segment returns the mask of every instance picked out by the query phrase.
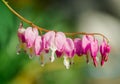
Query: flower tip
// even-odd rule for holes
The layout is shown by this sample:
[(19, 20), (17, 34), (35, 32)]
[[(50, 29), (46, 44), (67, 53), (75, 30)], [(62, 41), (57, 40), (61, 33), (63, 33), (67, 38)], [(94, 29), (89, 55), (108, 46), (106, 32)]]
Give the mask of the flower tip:
[(20, 50), (19, 48), (16, 52), (17, 56), (18, 55), (20, 54)]
[(69, 57), (64, 56), (64, 64), (67, 70), (68, 69), (70, 68), (70, 62), (68, 58)]
[(96, 58), (93, 58), (93, 62), (95, 67), (99, 66), (98, 65)]
[(87, 54), (86, 57), (86, 63), (89, 64), (89, 58)]
[(75, 63), (72, 61), (70, 61), (70, 65), (73, 65)]
[(20, 21), (19, 28), (22, 28), (23, 27), (23, 23), (21, 22)]
[(98, 66), (97, 62), (95, 62), (94, 65), (96, 68)]
[(89, 63), (89, 59), (87, 57), (86, 61), (88, 65)]
[(71, 68), (69, 66), (65, 66), (67, 70), (68, 69)]
[(104, 59), (105, 63), (106, 62), (108, 61), (108, 57), (107, 55)]
[(21, 53), (19, 52), (15, 53), (18, 55)]
[(89, 60), (86, 60), (86, 63), (89, 64)]
[(32, 59), (34, 57), (31, 55), (29, 55), (29, 58)]
[(104, 62), (104, 61), (101, 61), (101, 65), (103, 68)]
[(51, 56), (50, 58), (49, 58), (51, 62), (54, 62), (55, 58)]
[(41, 67), (44, 67), (45, 66), (44, 63), (41, 63)]

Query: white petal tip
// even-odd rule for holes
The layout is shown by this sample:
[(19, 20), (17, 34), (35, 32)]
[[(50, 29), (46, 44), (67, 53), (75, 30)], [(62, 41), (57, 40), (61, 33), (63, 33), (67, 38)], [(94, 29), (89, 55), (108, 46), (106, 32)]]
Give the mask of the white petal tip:
[(87, 62), (87, 64), (90, 64), (90, 62)]
[(15, 54), (19, 55), (21, 53), (18, 52)]
[(29, 55), (29, 58), (32, 59), (34, 57), (31, 55)]
[(67, 70), (68, 69), (71, 68), (69, 66), (65, 66)]
[(70, 64), (70, 62), (68, 58), (66, 57), (64, 57), (64, 64), (67, 70), (68, 68), (69, 70)]
[(51, 60), (51, 62), (54, 62), (54, 60)]
[(41, 64), (41, 67), (44, 67), (44, 64)]
[(51, 63), (52, 61), (53, 63), (55, 59), (52, 55), (50, 58)]
[(97, 62), (99, 62), (100, 61), (98, 57), (96, 57)]

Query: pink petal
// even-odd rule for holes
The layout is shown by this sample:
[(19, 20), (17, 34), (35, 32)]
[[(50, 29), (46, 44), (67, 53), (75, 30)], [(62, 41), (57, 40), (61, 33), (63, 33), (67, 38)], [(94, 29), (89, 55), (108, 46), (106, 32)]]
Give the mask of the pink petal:
[(63, 49), (63, 47), (66, 41), (66, 37), (64, 33), (62, 32), (57, 32), (55, 36), (55, 44), (57, 48), (57, 50), (61, 51), (59, 50)]
[(42, 39), (43, 39), (43, 44), (44, 48), (49, 50), (49, 49), (52, 44), (53, 42), (54, 44), (55, 32), (54, 31), (50, 31), (48, 32), (44, 35)]
[(96, 57), (93, 57), (93, 62), (95, 67), (97, 67), (98, 63), (97, 62)]
[(74, 43), (72, 39), (71, 38), (67, 38), (66, 41), (65, 45), (64, 46), (64, 50), (65, 54), (69, 57), (73, 57), (75, 53), (74, 54), (74, 50), (75, 46), (74, 48)]
[(110, 53), (110, 49), (111, 49), (109, 45), (108, 45), (106, 40), (104, 39), (101, 45), (100, 46), (100, 52), (102, 57), (101, 62), (101, 67), (104, 63), (105, 62), (108, 60), (108, 54)]
[(96, 57), (98, 52), (98, 47), (99, 49), (98, 44), (98, 40), (95, 39), (94, 41), (91, 41), (90, 46), (90, 52), (92, 57)]
[(25, 37), (24, 32), (25, 34), (25, 27), (24, 29), (21, 23), (18, 30), (18, 34), (17, 32), (19, 40), (20, 41), (23, 43), (25, 42)]
[(104, 60), (101, 60), (101, 66), (105, 65), (104, 64)]
[(106, 40), (103, 40), (102, 44), (100, 46), (100, 52), (102, 56), (106, 56), (107, 54), (108, 53), (109, 53), (111, 48), (110, 47), (107, 43)]
[(56, 52), (55, 52), (58, 58), (62, 56), (63, 52), (56, 50)]
[(89, 35), (84, 35), (82, 39), (82, 44), (83, 54), (87, 54), (87, 53), (90, 48), (90, 41), (94, 40), (93, 39), (93, 37)]
[(106, 52), (109, 53), (110, 53), (111, 47), (108, 45), (106, 45)]
[(82, 40), (79, 38), (78, 38), (74, 39), (75, 52), (78, 56), (81, 56), (82, 54)]
[(43, 49), (41, 36), (37, 36), (36, 40), (35, 41), (35, 47), (34, 45), (35, 53), (36, 55), (40, 55), (40, 54), (42, 50)]
[(26, 43), (28, 48), (31, 48), (33, 45), (35, 40), (38, 35), (38, 30), (36, 28), (28, 27), (25, 32), (25, 37)]

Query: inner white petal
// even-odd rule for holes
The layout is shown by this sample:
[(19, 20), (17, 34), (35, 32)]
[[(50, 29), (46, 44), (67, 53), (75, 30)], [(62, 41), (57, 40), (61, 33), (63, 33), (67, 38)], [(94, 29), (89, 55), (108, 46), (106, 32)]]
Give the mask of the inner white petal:
[(18, 30), (19, 33), (22, 33), (26, 30), (23, 28), (19, 29)]
[(64, 56), (64, 64), (67, 70), (68, 68), (69, 70), (70, 64), (70, 62), (67, 56)]
[(98, 56), (97, 58), (96, 56), (96, 61), (99, 62), (100, 61)]
[(54, 55), (55, 53), (55, 52), (57, 49), (54, 43), (53, 42), (50, 48), (52, 50), (50, 59), (52, 63), (55, 59)]
[(52, 63), (55, 59), (54, 55), (56, 50), (54, 50), (56, 49), (52, 50), (51, 56), (50, 59)]
[(50, 62), (49, 58), (50, 54), (50, 51), (49, 53), (43, 52), (42, 51), (40, 58), (40, 62), (41, 66), (43, 66), (47, 63)]

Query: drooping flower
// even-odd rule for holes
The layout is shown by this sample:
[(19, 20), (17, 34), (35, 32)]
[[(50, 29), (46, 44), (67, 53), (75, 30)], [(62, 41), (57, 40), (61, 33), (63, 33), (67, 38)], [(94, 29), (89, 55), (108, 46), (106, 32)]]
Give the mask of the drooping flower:
[(18, 29), (18, 33), (16, 34), (18, 34), (18, 38), (20, 42), (25, 43), (25, 35), (24, 37), (25, 31), (25, 27), (24, 29), (22, 23), (21, 22), (20, 25)]
[(103, 41), (101, 45), (100, 46), (101, 59), (101, 66), (105, 65), (104, 64), (104, 61), (105, 63), (108, 59), (108, 55), (110, 52), (111, 47), (110, 49), (110, 47), (105, 39), (103, 39)]
[(72, 59), (75, 53), (75, 49), (74, 51), (75, 48), (73, 40), (70, 38), (66, 38), (66, 41), (64, 45), (64, 64), (67, 69), (69, 69), (70, 65), (70, 60), (68, 59)]
[(89, 60), (88, 54), (90, 51), (90, 44), (94, 39), (92, 35), (84, 35), (82, 39), (82, 50), (84, 55), (86, 55), (86, 61), (88, 64)]
[(50, 31), (46, 33), (45, 33), (42, 38), (43, 40), (43, 45), (46, 50), (50, 50), (48, 49), (53, 46), (53, 44), (55, 36), (55, 32), (54, 31)]
[(91, 41), (90, 44), (90, 53), (93, 60), (94, 65), (96, 68), (97, 64), (97, 60), (96, 59), (99, 47), (98, 45), (98, 41), (99, 40), (95, 39)]
[(17, 54), (19, 54), (22, 48), (25, 52), (26, 48), (25, 41), (25, 28), (23, 28), (23, 24), (21, 22), (20, 25), (18, 29), (17, 36), (18, 34), (19, 43), (17, 47)]
[(35, 55), (34, 48), (35, 40), (38, 36), (38, 30), (36, 28), (28, 27), (25, 31), (25, 39), (26, 47), (27, 45), (26, 51), (30, 58), (31, 58)]
[(25, 39), (27, 47), (29, 48), (33, 47), (35, 40), (38, 35), (38, 30), (36, 28), (28, 27), (25, 32)]
[(81, 56), (83, 54), (82, 45), (82, 40), (79, 38), (75, 38), (74, 40), (75, 52), (78, 56)]
[(71, 58), (73, 57), (75, 53), (74, 50), (75, 46), (74, 48), (74, 43), (72, 39), (70, 38), (66, 38), (66, 41), (64, 47), (64, 52), (66, 55), (67, 56)]
[[(18, 53), (22, 49), (28, 54), (30, 58), (34, 56), (32, 55), (40, 56), (41, 61), (40, 61), (42, 66), (44, 66), (45, 63), (50, 61), (53, 62), (55, 58), (55, 53), (58, 58), (63, 56), (64, 60), (63, 62), (67, 70), (70, 66), (73, 62), (72, 63), (75, 54), (79, 56), (86, 55), (87, 61), (88, 63), (89, 59), (88, 58), (89, 54), (92, 59), (95, 67), (97, 66), (97, 54), (99, 49), (98, 40), (92, 35), (84, 35), (82, 39), (78, 38), (76, 38), (73, 40), (70, 38), (66, 38), (65, 34), (63, 32), (59, 32), (49, 31), (43, 35), (41, 37), (38, 33), (38, 30), (35, 28), (29, 27), (25, 29), (23, 27), (21, 23), (20, 26), (18, 30), (18, 40), (19, 38)], [(100, 46), (101, 60), (101, 67), (108, 59), (108, 55), (110, 52), (110, 47), (107, 42), (105, 38)]]
[(59, 32), (55, 33), (54, 31), (50, 31), (46, 33), (43, 37), (43, 43), (45, 50), (47, 50), (51, 49), (52, 53), (51, 51), (51, 57), (50, 58), (51, 62), (53, 62), (55, 58), (54, 55), (56, 51), (61, 52), (63, 51), (63, 46), (66, 40), (66, 38), (64, 34), (65, 33)]
[(89, 35), (84, 35), (82, 39), (82, 44), (83, 54), (87, 54), (89, 49), (90, 49), (90, 42), (94, 40), (93, 36)]
[(64, 45), (66, 41), (66, 37), (64, 33), (62, 32), (57, 32), (55, 36), (55, 42), (56, 48), (57, 46), (56, 53), (57, 57), (61, 57), (63, 54), (64, 49)]
[(61, 51), (62, 50), (64, 45), (66, 41), (66, 37), (64, 33), (62, 32), (57, 32), (55, 35), (55, 44), (57, 48), (58, 51)]
[(42, 39), (43, 39), (43, 43), (44, 51), (49, 51), (50, 48), (52, 52), (51, 53), (51, 57), (50, 58), (51, 62), (53, 62), (55, 58), (54, 59), (54, 54), (56, 50), (56, 46), (54, 41), (55, 39), (55, 32), (54, 31), (50, 31), (46, 33), (45, 33)]
[(35, 40), (35, 41), (34, 47), (35, 55), (39, 56), (41, 53), (43, 49), (42, 39), (41, 36), (37, 36)]

